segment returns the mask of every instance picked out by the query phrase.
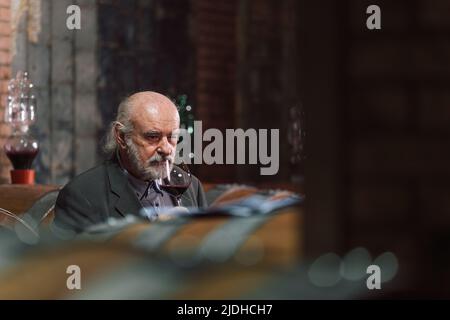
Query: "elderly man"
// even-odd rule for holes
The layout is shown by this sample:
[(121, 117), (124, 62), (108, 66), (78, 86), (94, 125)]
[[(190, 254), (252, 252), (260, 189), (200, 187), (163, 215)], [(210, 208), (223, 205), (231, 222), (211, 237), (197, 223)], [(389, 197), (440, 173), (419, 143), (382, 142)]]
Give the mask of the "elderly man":
[[(172, 168), (178, 137), (177, 133), (180, 121), (178, 112), (174, 104), (166, 97), (155, 92), (139, 92), (128, 97), (119, 105), (117, 119), (111, 125), (104, 148), (111, 158), (106, 162), (83, 173), (75, 178), (62, 189), (56, 201), (54, 226), (79, 232), (86, 230), (90, 226), (107, 221), (111, 218), (122, 218), (128, 215), (146, 216), (153, 220), (164, 208), (173, 207), (177, 203), (173, 197), (161, 189), (157, 181), (167, 175), (167, 163)], [(181, 198), (181, 205), (185, 207), (203, 207), (207, 205), (203, 189), (199, 180), (192, 176), (192, 182)]]

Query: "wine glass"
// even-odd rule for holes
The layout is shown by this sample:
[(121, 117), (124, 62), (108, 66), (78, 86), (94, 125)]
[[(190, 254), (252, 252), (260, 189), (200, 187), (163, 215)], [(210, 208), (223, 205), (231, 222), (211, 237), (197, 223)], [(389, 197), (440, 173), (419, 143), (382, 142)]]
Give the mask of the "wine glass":
[(168, 161), (166, 161), (166, 174), (164, 178), (157, 180), (160, 188), (170, 194), (176, 200), (177, 206), (181, 206), (181, 197), (184, 192), (188, 189), (192, 181), (192, 176), (187, 165), (183, 161), (178, 165), (174, 165), (170, 171)]

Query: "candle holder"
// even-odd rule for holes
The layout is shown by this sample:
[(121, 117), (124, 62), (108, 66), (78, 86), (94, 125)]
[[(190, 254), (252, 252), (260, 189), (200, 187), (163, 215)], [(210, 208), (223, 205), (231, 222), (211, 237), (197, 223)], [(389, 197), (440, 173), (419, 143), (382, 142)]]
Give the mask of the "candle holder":
[(31, 134), (29, 129), (36, 119), (36, 101), (35, 97), (32, 93), (33, 89), (33, 84), (29, 81), (27, 72), (18, 72), (15, 78), (10, 80), (8, 87), (8, 98), (5, 113), (5, 122), (10, 124), (12, 131), (5, 143), (4, 150), (6, 154), (13, 166), (13, 170), (11, 170), (11, 184), (34, 184), (35, 180), (35, 172), (32, 168), (32, 164), (39, 150), (38, 142)]

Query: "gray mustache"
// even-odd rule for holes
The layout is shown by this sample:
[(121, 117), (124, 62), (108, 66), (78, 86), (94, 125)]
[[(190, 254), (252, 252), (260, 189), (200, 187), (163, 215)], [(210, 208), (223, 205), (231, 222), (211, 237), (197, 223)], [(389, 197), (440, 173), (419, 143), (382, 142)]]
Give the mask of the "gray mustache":
[(173, 158), (169, 156), (162, 156), (158, 154), (157, 154), (153, 156), (148, 160), (148, 164), (152, 165), (150, 164), (160, 163), (164, 161), (169, 161), (169, 164), (172, 164), (173, 160)]

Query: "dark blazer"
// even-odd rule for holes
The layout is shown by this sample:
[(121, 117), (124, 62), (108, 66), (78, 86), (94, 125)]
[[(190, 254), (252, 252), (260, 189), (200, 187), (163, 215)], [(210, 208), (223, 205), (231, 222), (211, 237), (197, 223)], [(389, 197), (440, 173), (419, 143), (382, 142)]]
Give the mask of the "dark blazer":
[[(105, 223), (109, 217), (120, 218), (130, 214), (133, 215), (139, 215), (139, 211), (143, 208), (128, 182), (128, 180), (116, 159), (114, 158), (77, 176), (65, 186), (60, 192), (56, 201), (55, 210), (55, 217), (53, 222), (56, 227), (81, 232), (90, 226), (100, 223)], [(205, 195), (201, 183), (194, 175), (192, 182), (189, 188), (182, 196), (181, 201), (181, 205), (187, 207), (198, 207), (202, 208), (207, 206)], [(176, 179), (176, 177), (171, 176), (171, 179)]]

